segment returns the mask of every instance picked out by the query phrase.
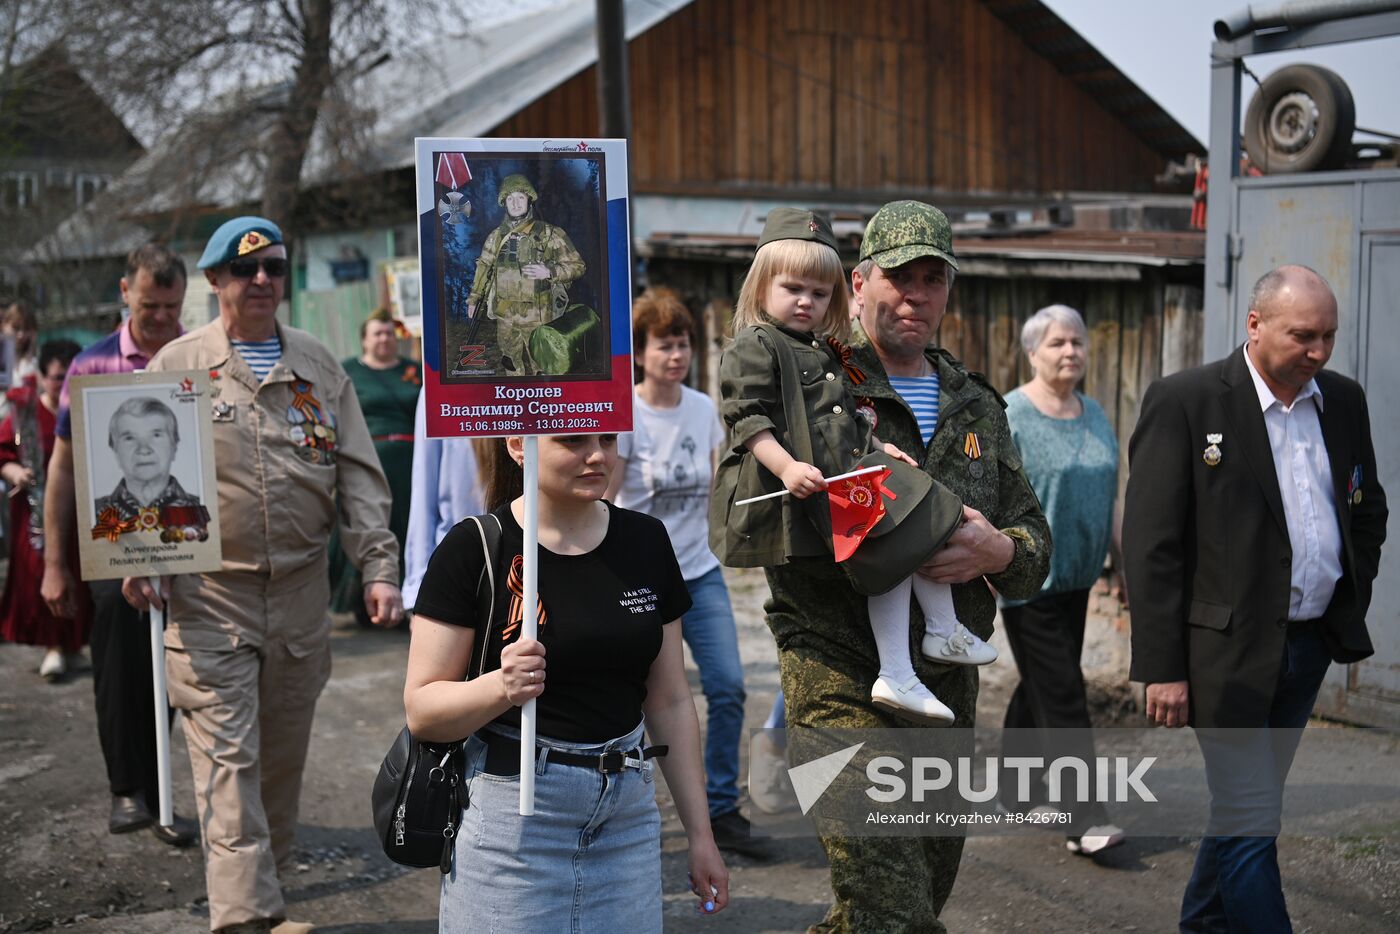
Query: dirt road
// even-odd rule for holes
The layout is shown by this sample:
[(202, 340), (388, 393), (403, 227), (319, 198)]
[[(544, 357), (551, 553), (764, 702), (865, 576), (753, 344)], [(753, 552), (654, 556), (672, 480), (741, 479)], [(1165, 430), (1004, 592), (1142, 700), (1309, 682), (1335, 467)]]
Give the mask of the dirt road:
[[(197, 850), (173, 851), (143, 832), (117, 837), (106, 833), (107, 785), (95, 732), (90, 675), (83, 671), (60, 685), (46, 685), (35, 676), (39, 650), (0, 645), (0, 932), (58, 929), (76, 932), (206, 932), (201, 859)], [(368, 791), (382, 754), (402, 722), (401, 692), (407, 633), (359, 630), (346, 618), (335, 629), (335, 673), (319, 704), (303, 800), (297, 866), (285, 885), (292, 917), (316, 921), (326, 932), (428, 932), (436, 930), (437, 872), (403, 870), (383, 858), (370, 829)], [(1059, 836), (979, 837), (969, 841), (955, 889), (943, 917), (951, 932), (1174, 931), (1177, 906), (1194, 854), (1194, 841), (1168, 838), (1133, 840), (1096, 862), (1067, 853)], [(1375, 834), (1345, 839), (1283, 839), (1280, 852), (1287, 892), (1297, 931), (1364, 933), (1400, 930), (1400, 828), (1380, 826)], [(732, 860), (734, 904), (723, 916), (699, 918), (686, 891), (681, 827), (663, 804), (667, 932), (752, 933), (800, 930), (821, 918), (831, 897), (824, 856), (815, 842), (777, 840), (778, 860), (764, 864)], [(1085, 659), (1100, 723), (1126, 723), (1135, 714), (1125, 685), (1127, 641), (1104, 598), (1097, 599)], [(761, 619), (762, 576), (749, 573), (732, 576), (749, 692), (747, 723), (761, 726), (777, 686), (775, 654)], [(984, 674), (978, 722), (998, 723), (1015, 676), (1003, 641), (1003, 657)], [(193, 814), (188, 763), (177, 728), (174, 759), (177, 811)]]

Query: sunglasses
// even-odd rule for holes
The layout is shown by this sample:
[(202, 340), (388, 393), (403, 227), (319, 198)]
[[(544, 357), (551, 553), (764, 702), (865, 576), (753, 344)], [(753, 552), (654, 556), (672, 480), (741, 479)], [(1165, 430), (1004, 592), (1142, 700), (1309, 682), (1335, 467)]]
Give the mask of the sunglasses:
[(285, 277), (288, 271), (289, 265), (288, 259), (277, 257), (262, 259), (236, 259), (231, 261), (228, 266), (231, 276), (240, 279), (250, 279), (256, 277), (260, 265), (269, 278), (278, 278)]

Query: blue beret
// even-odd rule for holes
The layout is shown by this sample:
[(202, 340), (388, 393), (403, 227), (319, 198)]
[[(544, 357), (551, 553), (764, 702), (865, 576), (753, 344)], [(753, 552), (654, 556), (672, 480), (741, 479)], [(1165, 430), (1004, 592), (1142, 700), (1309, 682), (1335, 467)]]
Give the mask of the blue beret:
[(264, 218), (253, 216), (243, 216), (226, 221), (212, 235), (197, 265), (201, 270), (221, 266), (235, 259), (266, 247), (284, 243), (282, 233), (276, 224)]

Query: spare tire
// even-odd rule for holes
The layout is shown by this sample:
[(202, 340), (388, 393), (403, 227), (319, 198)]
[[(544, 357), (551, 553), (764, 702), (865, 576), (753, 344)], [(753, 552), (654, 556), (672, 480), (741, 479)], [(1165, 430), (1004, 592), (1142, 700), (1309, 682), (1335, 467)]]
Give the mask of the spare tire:
[(1355, 125), (1355, 105), (1351, 92), (1341, 77), (1331, 70), (1313, 65), (1299, 64), (1285, 67), (1271, 74), (1258, 88), (1250, 101), (1245, 118), (1245, 146), (1253, 164), (1266, 174), (1296, 173), (1344, 167), (1351, 154), (1351, 140)]

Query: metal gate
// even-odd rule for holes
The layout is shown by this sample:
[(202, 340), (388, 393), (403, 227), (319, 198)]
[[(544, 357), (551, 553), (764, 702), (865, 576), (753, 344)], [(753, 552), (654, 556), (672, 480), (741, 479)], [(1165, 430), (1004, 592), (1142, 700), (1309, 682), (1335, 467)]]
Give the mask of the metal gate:
[[(1362, 171), (1237, 179), (1231, 236), (1231, 288), (1228, 293), (1228, 315), (1208, 316), (1208, 360), (1223, 356), (1244, 340), (1250, 287), (1262, 274), (1283, 263), (1300, 263), (1314, 268), (1331, 282), (1339, 305), (1339, 333), (1328, 369), (1356, 378), (1367, 392), (1380, 483), (1387, 492), (1393, 517), (1400, 514), (1400, 337), (1400, 171)], [(1367, 620), (1376, 654), (1359, 664), (1331, 668), (1316, 707), (1319, 714), (1371, 725), (1400, 727), (1400, 530), (1400, 522), (1392, 520)]]

